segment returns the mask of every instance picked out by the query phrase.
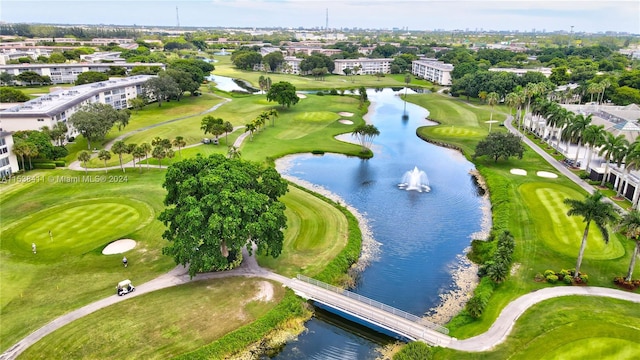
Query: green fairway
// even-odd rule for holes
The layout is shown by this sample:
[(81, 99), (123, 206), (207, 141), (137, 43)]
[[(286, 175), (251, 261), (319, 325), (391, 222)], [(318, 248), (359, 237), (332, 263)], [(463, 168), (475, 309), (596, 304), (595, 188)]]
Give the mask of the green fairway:
[[(528, 207), (532, 209), (532, 217), (541, 241), (547, 246), (556, 251), (569, 256), (577, 256), (579, 249), (585, 225), (581, 217), (566, 215), (569, 208), (563, 201), (568, 197), (579, 198), (580, 194), (576, 191), (567, 187), (550, 184), (532, 182), (523, 185), (518, 189)], [(623, 256), (625, 251), (619, 240), (613, 236), (607, 245), (595, 224), (591, 224), (585, 255), (585, 259), (593, 259), (598, 260), (619, 258)]]
[[(147, 224), (153, 220), (154, 212), (143, 202), (128, 199), (108, 198), (100, 198), (66, 203), (43, 210), (12, 224), (12, 229), (3, 229), (3, 236), (2, 249), (11, 252), (14, 256), (35, 262), (52, 261), (59, 261), (62, 256), (76, 256), (95, 249), (100, 250), (109, 243)], [(31, 243), (37, 244), (37, 254), (31, 254)]]
[(609, 360), (628, 359), (636, 359), (640, 353), (640, 329), (637, 325), (640, 312), (640, 304), (605, 298), (580, 296), (569, 296), (547, 300), (530, 308), (518, 319), (512, 333), (508, 335), (506, 341), (491, 352), (469, 353), (440, 348), (435, 351), (435, 359), (520, 359), (524, 360), (571, 359), (605, 359)]
[(323, 269), (325, 265), (340, 252), (347, 242), (348, 226), (345, 216), (333, 206), (308, 193), (293, 186), (289, 186), (289, 192), (281, 199), (287, 208), (286, 213), (288, 224), (285, 234), (285, 240), (282, 254), (276, 259), (265, 256), (259, 256), (259, 264), (272, 269), (277, 273), (287, 276), (292, 277), (299, 273), (309, 276), (313, 276)]
[[(0, 329), (0, 350), (4, 351), (18, 340), (57, 317), (86, 304), (112, 295), (115, 284), (128, 277), (138, 284), (154, 278), (175, 266), (171, 259), (162, 255), (161, 248), (166, 244), (161, 235), (165, 227), (155, 218), (162, 209), (163, 190), (160, 185), (165, 172), (153, 169), (141, 174), (131, 172), (119, 182), (83, 182), (81, 173), (67, 170), (34, 171), (29, 174), (45, 180), (41, 182), (0, 184), (0, 199), (2, 203), (2, 241), (0, 245), (0, 301), (2, 317)], [(121, 266), (122, 254), (104, 255), (100, 252), (108, 243), (121, 238), (129, 238), (137, 241), (136, 247), (126, 253), (130, 265), (126, 269)], [(31, 242), (37, 242), (37, 255), (31, 252)], [(48, 230), (52, 230), (53, 240), (49, 237)]]
[[(284, 294), (284, 289), (279, 285), (259, 279), (247, 279), (239, 277), (201, 281), (157, 291), (113, 305), (82, 318), (54, 332), (35, 344), (21, 355), (20, 359), (58, 359), (67, 358), (122, 359), (126, 358), (165, 359), (195, 350), (236, 329), (255, 320), (274, 307)], [(258, 299), (261, 289), (271, 289), (272, 297), (267, 301)]]

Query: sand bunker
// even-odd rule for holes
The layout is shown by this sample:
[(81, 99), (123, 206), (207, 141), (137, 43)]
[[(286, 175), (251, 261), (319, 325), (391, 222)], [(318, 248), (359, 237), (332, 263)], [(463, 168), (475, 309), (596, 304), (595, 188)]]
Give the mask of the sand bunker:
[(522, 169), (514, 169), (516, 168), (510, 170), (510, 172), (511, 174), (518, 175), (526, 176), (527, 175), (527, 171)]
[(556, 174), (544, 171), (538, 171), (537, 174), (537, 176), (547, 178), (556, 178), (559, 176)]
[(337, 121), (341, 123), (343, 124), (350, 125), (354, 124), (353, 123), (353, 121), (345, 119), (341, 119)]
[(339, 112), (338, 114), (341, 116), (347, 117), (351, 117), (355, 114), (348, 112)]
[(123, 253), (132, 249), (136, 246), (136, 241), (129, 239), (122, 239), (113, 242), (109, 244), (103, 249), (102, 254), (107, 255)]
[(303, 94), (298, 93), (296, 94), (298, 98), (303, 99), (307, 98), (307, 96)]

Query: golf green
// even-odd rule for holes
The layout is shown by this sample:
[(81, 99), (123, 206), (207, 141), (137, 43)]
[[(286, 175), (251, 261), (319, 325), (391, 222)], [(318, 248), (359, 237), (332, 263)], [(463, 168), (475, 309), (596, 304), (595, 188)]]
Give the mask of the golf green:
[(546, 354), (539, 359), (554, 359), (573, 360), (586, 359), (615, 360), (636, 359), (640, 353), (640, 343), (624, 339), (604, 337), (590, 337), (567, 343), (560, 347), (553, 349), (547, 349)]
[(295, 115), (293, 121), (316, 122), (331, 122), (337, 120), (339, 117), (339, 115), (333, 112), (327, 111), (317, 111), (313, 112), (305, 111), (307, 112), (302, 112)]
[[(546, 246), (562, 254), (570, 256), (577, 256), (585, 226), (582, 216), (567, 216), (569, 208), (563, 201), (567, 198), (581, 199), (582, 195), (570, 188), (564, 186), (541, 182), (531, 182), (520, 186), (519, 191), (531, 212), (539, 239), (544, 242)], [(614, 259), (624, 256), (625, 252), (624, 247), (615, 237), (611, 236), (608, 244), (604, 242), (602, 236), (593, 223), (590, 229), (584, 258), (597, 260)]]
[(57, 259), (62, 256), (79, 255), (105, 246), (110, 242), (118, 239), (128, 234), (152, 220), (153, 210), (144, 203), (130, 199), (114, 198), (75, 201), (41, 211), (25, 218), (4, 232), (2, 246), (3, 250), (8, 250), (16, 256), (32, 257), (32, 242), (37, 248), (37, 259)]
[(440, 126), (432, 130), (434, 134), (436, 134), (447, 137), (464, 137), (464, 138), (480, 136), (483, 134), (476, 129), (472, 128), (457, 126)]

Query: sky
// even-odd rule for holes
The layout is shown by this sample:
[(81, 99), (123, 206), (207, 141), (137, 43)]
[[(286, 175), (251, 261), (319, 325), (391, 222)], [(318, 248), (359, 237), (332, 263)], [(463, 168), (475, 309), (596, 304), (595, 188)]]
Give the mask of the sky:
[(555, 31), (560, 30), (579, 32), (595, 32), (614, 31), (640, 34), (640, 0), (607, 0), (593, 1), (571, 0), (546, 1), (524, 0), (346, 0), (130, 0), (64, 0), (0, 0), (0, 22), (13, 22), (75, 24), (113, 24), (117, 25), (176, 26), (178, 22), (182, 26), (209, 27), (285, 27), (324, 28), (328, 9), (328, 28), (375, 28), (379, 29), (404, 28), (411, 30), (481, 30)]

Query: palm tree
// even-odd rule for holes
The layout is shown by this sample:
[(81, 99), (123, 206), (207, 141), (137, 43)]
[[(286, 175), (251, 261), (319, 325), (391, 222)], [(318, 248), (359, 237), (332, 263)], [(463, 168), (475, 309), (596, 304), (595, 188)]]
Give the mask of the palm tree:
[(227, 121), (223, 124), (223, 128), (225, 132), (225, 143), (228, 147), (228, 134), (232, 132), (233, 132), (234, 129), (233, 124), (232, 124), (228, 121)]
[(25, 172), (26, 170), (24, 160), (24, 149), (26, 145), (24, 141), (16, 141), (13, 146), (12, 150), (15, 155), (20, 157), (22, 162), (22, 168)]
[(375, 126), (370, 124), (366, 125), (362, 124), (357, 127), (353, 130), (352, 135), (358, 139), (362, 147), (362, 152), (366, 152), (369, 148), (374, 138), (380, 134), (379, 130)]
[(181, 157), (181, 148), (185, 146), (187, 144), (182, 136), (176, 136), (176, 138), (172, 141), (172, 145), (178, 148), (180, 159)]
[(147, 152), (141, 147), (143, 146), (137, 146), (132, 153), (133, 157), (138, 159), (138, 165), (140, 173), (142, 173), (142, 171), (141, 160), (147, 156)]
[(590, 102), (593, 103), (593, 95), (600, 92), (600, 85), (597, 83), (592, 83), (587, 86), (587, 93), (590, 94)]
[(588, 125), (583, 134), (583, 138), (584, 144), (588, 146), (587, 160), (585, 169), (589, 170), (594, 148), (602, 145), (605, 140), (605, 134), (607, 133), (603, 125)]
[(24, 146), (22, 150), (23, 154), (29, 159), (29, 169), (33, 169), (32, 163), (31, 160), (32, 158), (38, 155), (38, 147), (34, 144), (30, 142), (24, 142)]
[(229, 159), (238, 159), (242, 156), (241, 155), (240, 149), (234, 146), (230, 146), (228, 149), (227, 155)]
[(147, 160), (147, 168), (149, 168), (148, 155), (152, 150), (152, 146), (148, 143), (142, 143), (141, 142), (140, 147), (144, 152), (144, 157), (146, 162)]
[(210, 133), (215, 136), (216, 142), (217, 144), (218, 137), (225, 132), (223, 127), (224, 121), (220, 118), (216, 118), (210, 115), (207, 115), (202, 119), (201, 124), (201, 130), (203, 130), (205, 134)]
[(563, 132), (563, 136), (567, 135), (569, 141), (575, 141), (577, 145), (576, 153), (574, 161), (577, 164), (578, 159), (582, 144), (583, 135), (585, 130), (590, 124), (592, 120), (592, 113), (585, 117), (583, 114), (579, 114), (572, 117), (568, 125)]
[(492, 120), (493, 113), (494, 109), (494, 106), (499, 103), (500, 98), (499, 94), (495, 92), (492, 92), (488, 94), (486, 99), (487, 103), (491, 108), (490, 119), (491, 122)]
[(611, 81), (608, 79), (604, 79), (600, 82), (599, 87), (600, 85), (600, 99), (599, 103), (603, 103), (604, 101), (604, 94), (607, 88), (611, 86)]
[(245, 128), (245, 132), (250, 132), (250, 141), (254, 140), (253, 139), (253, 134), (256, 129), (256, 125), (252, 122), (247, 124), (246, 124)]
[(264, 93), (264, 90), (266, 86), (266, 79), (264, 75), (260, 75), (258, 82), (261, 92)]
[(152, 157), (153, 157), (159, 161), (159, 163), (158, 167), (160, 168), (162, 165), (162, 158), (163, 160), (166, 156), (166, 152), (167, 150), (163, 147), (159, 145), (158, 145), (154, 147), (152, 153)]
[(629, 145), (629, 146), (623, 154), (623, 158), (625, 165), (622, 177), (618, 182), (618, 187), (616, 195), (617, 198), (622, 198), (627, 186), (627, 182), (626, 180), (630, 172), (639, 168), (640, 168), (640, 143), (637, 139), (635, 142)]
[(89, 161), (91, 157), (91, 155), (86, 151), (81, 151), (78, 155), (78, 160), (82, 162), (85, 169), (85, 174), (89, 173), (88, 172), (87, 165), (87, 161)]
[(505, 104), (510, 107), (509, 108), (509, 114), (512, 118), (513, 116), (513, 108), (517, 107), (518, 105), (518, 97), (517, 93), (513, 92), (511, 92), (505, 96)]
[(636, 260), (640, 255), (640, 211), (633, 209), (624, 215), (621, 220), (616, 226), (616, 230), (620, 231), (629, 239), (635, 241), (635, 247), (631, 257), (630, 263), (627, 274), (625, 278), (626, 281), (631, 281)]
[(615, 136), (611, 133), (607, 132), (605, 139), (600, 150), (598, 154), (604, 157), (605, 163), (605, 171), (603, 177), (601, 181), (601, 187), (604, 187), (605, 183), (608, 179), (609, 175), (609, 162), (615, 159), (619, 158), (619, 154), (623, 153), (624, 149), (628, 146), (628, 142), (624, 135)]
[(115, 142), (112, 147), (111, 150), (113, 153), (118, 155), (121, 168), (124, 174), (124, 172), (126, 172), (123, 165), (123, 160), (122, 158), (123, 154), (127, 153), (128, 149), (128, 146), (124, 143), (125, 142), (121, 140)]
[[(137, 148), (137, 144), (135, 144), (129, 143), (131, 144), (127, 144), (127, 149), (126, 153), (132, 155), (136, 148)], [(133, 158), (133, 166), (135, 170), (135, 164), (136, 166), (135, 159), (136, 159), (134, 155)]]
[(105, 173), (107, 173), (107, 161), (111, 159), (111, 152), (108, 150), (103, 150), (100, 150), (97, 157), (101, 160), (105, 161), (104, 162), (105, 169)]
[(586, 246), (590, 226), (593, 221), (601, 233), (605, 242), (608, 243), (609, 235), (607, 225), (614, 223), (617, 218), (617, 213), (611, 202), (603, 202), (604, 195), (601, 192), (597, 191), (592, 194), (587, 196), (583, 201), (567, 198), (563, 202), (570, 207), (567, 216), (582, 216), (585, 223), (586, 223), (577, 260), (575, 271), (574, 278), (578, 278), (581, 264)]
[(267, 111), (267, 112), (271, 120), (272, 126), (272, 127), (275, 126), (275, 117), (276, 119), (279, 115), (278, 111), (274, 108), (271, 109)]

